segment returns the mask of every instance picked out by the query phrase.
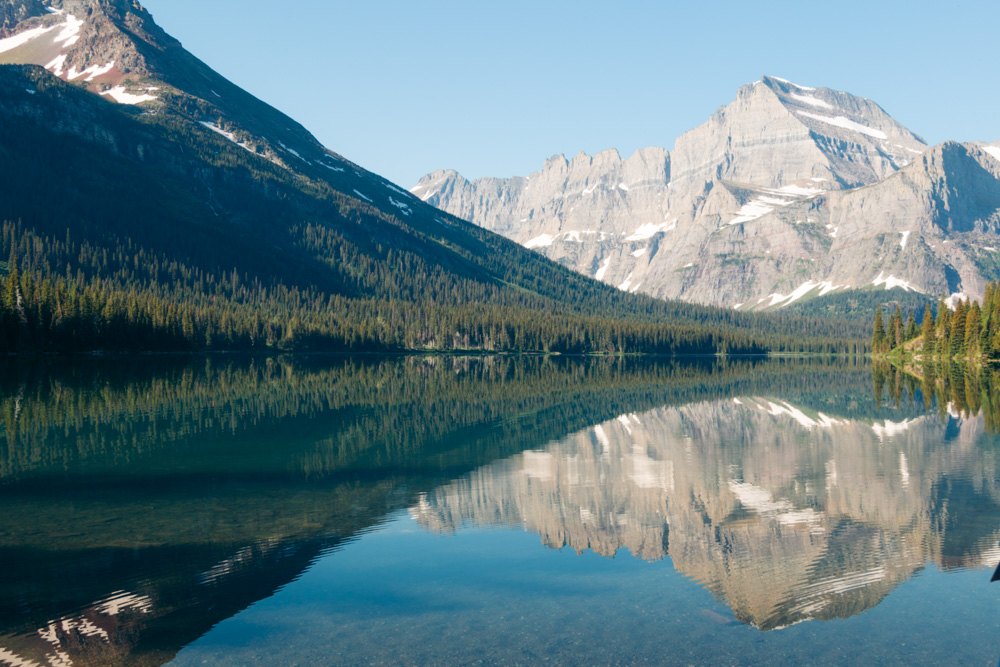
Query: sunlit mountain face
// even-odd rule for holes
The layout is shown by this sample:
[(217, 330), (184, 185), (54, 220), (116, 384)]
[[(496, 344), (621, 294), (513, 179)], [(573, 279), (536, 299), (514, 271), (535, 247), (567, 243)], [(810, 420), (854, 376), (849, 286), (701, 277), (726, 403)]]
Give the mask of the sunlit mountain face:
[[(874, 373), (864, 362), (514, 358), (225, 359), (189, 361), (155, 357), (146, 359), (1, 362), (0, 387), (0, 665), (164, 664), (265, 601), (275, 601), (319, 568), (352, 577), (347, 551), (364, 546), (377, 562), (408, 550), (412, 534), (475, 535), (475, 527), (508, 527), (540, 535), (543, 544), (611, 557), (624, 554), (673, 567), (732, 609), (732, 622), (769, 630), (803, 622), (851, 617), (876, 605), (928, 564), (943, 571), (996, 565), (1000, 524), (991, 382), (948, 370), (934, 386), (889, 370)], [(445, 536), (434, 544), (462, 562), (461, 540)], [(369, 541), (402, 521), (413, 526), (376, 547)], [(406, 573), (386, 564), (377, 577), (406, 581)], [(332, 597), (324, 603), (349, 612), (356, 600)], [(452, 588), (447, 572), (434, 584), (441, 592)], [(308, 630), (313, 617), (294, 616)]]

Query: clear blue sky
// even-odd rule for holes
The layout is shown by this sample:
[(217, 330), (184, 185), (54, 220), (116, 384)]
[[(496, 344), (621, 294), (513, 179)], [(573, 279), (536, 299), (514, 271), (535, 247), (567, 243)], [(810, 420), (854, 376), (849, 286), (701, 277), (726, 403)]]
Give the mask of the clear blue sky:
[(769, 73), (805, 85), (830, 87), (870, 98), (931, 144), (948, 140), (1000, 140), (1000, 4), (997, 0), (965, 2), (720, 2), (459, 1), (299, 0), (142, 0), (159, 24), (219, 73), (303, 123), (324, 144), (370, 170), (410, 188), (424, 172), (453, 167), (468, 177), (525, 175), (540, 168), (547, 156), (616, 148), (625, 156), (646, 145), (673, 147), (674, 139), (732, 100), (738, 87)]

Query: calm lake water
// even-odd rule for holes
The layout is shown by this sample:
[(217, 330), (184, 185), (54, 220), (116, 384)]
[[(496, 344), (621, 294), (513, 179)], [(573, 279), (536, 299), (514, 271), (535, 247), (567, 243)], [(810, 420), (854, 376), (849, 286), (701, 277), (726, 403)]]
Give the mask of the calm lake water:
[(722, 665), (996, 665), (1000, 656), (1000, 585), (988, 582), (1000, 558), (1000, 393), (985, 379), (946, 369), (937, 388), (857, 360), (635, 360), (532, 358), (190, 359), (153, 358), (0, 360), (0, 665), (42, 665), (609, 664)]

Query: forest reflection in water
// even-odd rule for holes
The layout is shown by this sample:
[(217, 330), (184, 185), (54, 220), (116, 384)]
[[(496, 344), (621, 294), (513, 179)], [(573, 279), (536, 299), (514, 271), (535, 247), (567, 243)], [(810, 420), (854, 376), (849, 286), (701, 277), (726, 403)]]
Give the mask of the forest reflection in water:
[(891, 369), (873, 369), (863, 360), (688, 360), (414, 357), (355, 359), (201, 359), (189, 361), (155, 358), (76, 361), (6, 361), (0, 380), (0, 641), (0, 664), (18, 659), (43, 664), (162, 664), (219, 623), (292, 583), (320, 559), (336, 564), (337, 552), (406, 510), (423, 529), (448, 535), (471, 525), (524, 527), (550, 546), (613, 555), (622, 548), (645, 560), (665, 559), (729, 605), (736, 621), (767, 630), (809, 619), (843, 618), (868, 610), (930, 561), (945, 569), (995, 565), (1000, 516), (990, 378), (981, 373), (978, 385), (916, 381)]
[(872, 367), (873, 386), (876, 403), (881, 406), (883, 401), (888, 401), (898, 408), (903, 402), (922, 400), (927, 411), (936, 409), (943, 420), (945, 414), (969, 417), (982, 415), (986, 431), (991, 434), (1000, 433), (1000, 366), (993, 364), (968, 364), (945, 360), (944, 362), (930, 361), (922, 363), (911, 363), (903, 367), (883, 362), (875, 362)]

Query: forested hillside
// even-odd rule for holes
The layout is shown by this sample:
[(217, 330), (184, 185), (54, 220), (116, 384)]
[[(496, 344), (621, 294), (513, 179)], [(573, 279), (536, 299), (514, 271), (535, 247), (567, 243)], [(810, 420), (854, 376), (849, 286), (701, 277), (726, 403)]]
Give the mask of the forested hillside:
[(113, 104), (34, 67), (0, 67), (0, 166), (6, 178), (0, 193), (0, 257), (6, 258), (0, 307), (0, 349), (13, 351), (134, 350), (309, 350), (382, 351), (463, 349), (577, 353), (692, 353), (788, 351), (854, 351), (865, 345), (867, 326), (847, 320), (777, 315), (758, 317), (627, 294), (575, 274), (507, 240), (431, 208), (330, 152), (323, 178), (313, 175), (315, 164), (301, 171), (251, 150), (194, 120), (201, 111), (170, 104), (151, 110)]

